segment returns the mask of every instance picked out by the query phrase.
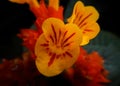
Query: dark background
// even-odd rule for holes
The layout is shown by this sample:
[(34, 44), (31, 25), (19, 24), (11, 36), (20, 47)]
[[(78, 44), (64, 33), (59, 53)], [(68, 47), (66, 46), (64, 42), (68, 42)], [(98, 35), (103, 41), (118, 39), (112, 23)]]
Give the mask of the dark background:
[[(32, 25), (35, 20), (35, 18), (33, 14), (29, 11), (28, 5), (24, 4), (24, 5), (17, 4), (9, 2), (7, 1), (9, 0), (0, 0), (0, 58), (10, 58), (18, 56), (22, 55), (21, 54), (23, 49), (21, 44), (21, 40), (15, 35), (20, 32), (18, 31), (22, 28), (28, 28)], [(102, 30), (106, 30), (114, 34), (119, 37), (120, 37), (119, 30), (120, 26), (119, 25), (119, 8), (118, 1), (120, 0), (113, 0), (115, 1), (109, 0), (82, 0), (86, 3), (84, 4), (89, 4), (95, 6), (97, 10), (98, 10), (100, 14), (100, 19), (99, 17), (98, 23), (99, 23)], [(61, 4), (66, 7), (69, 0), (61, 0)]]

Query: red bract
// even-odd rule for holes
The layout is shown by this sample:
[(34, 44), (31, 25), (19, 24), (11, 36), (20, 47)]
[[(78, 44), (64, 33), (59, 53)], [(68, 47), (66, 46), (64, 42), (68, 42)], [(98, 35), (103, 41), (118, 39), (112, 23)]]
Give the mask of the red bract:
[[(5, 59), (2, 60), (2, 63), (0, 63), (0, 86), (27, 86), (29, 83), (31, 86), (35, 86), (35, 78), (41, 74), (37, 71), (34, 61), (29, 54), (29, 52), (25, 52), (22, 54), (22, 58), (17, 57), (14, 59), (9, 60)], [(42, 83), (40, 80), (39, 83)]]
[(108, 71), (104, 69), (103, 62), (104, 64), (103, 58), (95, 51), (89, 54), (82, 48), (81, 49), (81, 53), (73, 68), (67, 70), (67, 76), (72, 82), (74, 86), (104, 86), (105, 84), (111, 82), (107, 79)]
[(32, 57), (35, 57), (34, 52), (34, 48), (36, 41), (38, 37), (41, 33), (38, 33), (37, 31), (30, 29), (21, 29), (20, 34), (19, 32), (18, 37), (19, 37), (23, 40), (23, 44), (22, 42), (23, 46), (24, 46), (30, 50)]
[[(35, 24), (36, 24), (38, 30), (41, 29), (42, 24), (45, 19), (46, 21), (46, 19), (51, 17), (58, 18), (62, 20), (63, 20), (63, 8), (64, 7), (60, 6), (57, 11), (54, 7), (48, 6), (47, 7), (44, 1), (45, 0), (42, 0), (39, 2), (40, 6), (39, 7), (33, 6), (30, 7), (30, 9), (34, 14), (36, 16), (36, 20)], [(54, 4), (54, 3), (53, 2), (53, 4)]]

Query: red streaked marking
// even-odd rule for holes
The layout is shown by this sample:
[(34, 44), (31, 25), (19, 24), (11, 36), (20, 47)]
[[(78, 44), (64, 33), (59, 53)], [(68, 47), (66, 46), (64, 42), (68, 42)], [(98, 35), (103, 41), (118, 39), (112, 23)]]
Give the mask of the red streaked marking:
[(80, 15), (79, 18), (77, 16), (76, 19), (77, 17), (79, 21), (80, 21), (83, 15)]
[(93, 32), (93, 30), (87, 29), (86, 29), (82, 32), (84, 33), (89, 32)]
[(81, 24), (80, 28), (86, 25), (88, 23), (84, 22), (86, 23)]
[(85, 30), (85, 31), (89, 31), (90, 32), (94, 30), (86, 29)]
[(67, 47), (68, 46), (72, 43), (74, 42), (69, 42), (71, 43), (68, 43), (64, 45), (63, 46), (63, 47)]
[(45, 44), (41, 44), (41, 46), (49, 46), (49, 44), (43, 43)]
[(54, 35), (55, 39), (55, 43), (57, 43), (57, 35), (54, 27), (52, 23), (51, 25)]
[(76, 20), (79, 16), (79, 13), (76, 13)]
[(63, 57), (67, 56), (65, 55), (67, 54), (63, 53)]
[(75, 13), (76, 15), (77, 12), (77, 8), (76, 6)]
[(61, 54), (55, 56), (57, 57), (55, 58), (59, 59), (61, 55)]
[(73, 57), (72, 54), (66, 51), (65, 54), (66, 54), (70, 57)]
[(50, 41), (46, 40), (47, 43)]
[(68, 31), (65, 31), (64, 36), (63, 34), (63, 39), (64, 39)]
[(64, 47), (66, 47), (70, 45), (72, 43), (68, 43), (63, 46)]
[(53, 63), (56, 56), (56, 53), (53, 53), (52, 56), (50, 54), (51, 57), (49, 63), (48, 61), (48, 66), (51, 66)]
[(79, 18), (79, 20), (82, 16), (82, 15), (79, 17), (79, 13), (77, 13), (74, 20), (73, 21), (74, 24), (76, 19), (77, 21), (78, 16)]
[(71, 38), (76, 34), (74, 33), (73, 32), (70, 36), (63, 41), (62, 46)]
[(54, 44), (54, 40), (52, 36), (50, 34), (50, 38)]
[(91, 13), (89, 14), (87, 14), (89, 15), (85, 17), (78, 25), (79, 26), (88, 18), (93, 14)]
[(48, 51), (49, 49), (47, 46), (46, 50)]
[(59, 32), (58, 41), (57, 42), (59, 43), (61, 35), (61, 30), (59, 28)]
[(65, 32), (62, 38), (61, 42), (61, 46), (63, 46), (63, 41), (68, 31), (65, 31)]
[(52, 52), (49, 52), (49, 56), (53, 55), (52, 54)]

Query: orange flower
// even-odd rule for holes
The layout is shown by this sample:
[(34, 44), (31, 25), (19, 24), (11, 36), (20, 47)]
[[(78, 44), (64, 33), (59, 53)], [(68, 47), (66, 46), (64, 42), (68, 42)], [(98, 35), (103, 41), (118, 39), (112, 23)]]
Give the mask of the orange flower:
[(50, 77), (50, 76), (54, 76), (59, 74), (66, 69), (70, 67), (74, 64), (78, 57), (80, 52), (79, 47), (79, 43), (80, 43), (82, 39), (80, 38), (82, 37), (80, 29), (74, 24), (64, 24), (64, 22), (59, 19), (53, 18), (47, 18), (43, 23), (42, 28), (43, 32), (39, 37), (37, 40), (35, 47), (35, 55), (37, 56), (36, 61), (36, 65), (39, 71), (44, 75)]
[(83, 32), (83, 40), (81, 44), (79, 45), (85, 45), (89, 43), (89, 39), (90, 40), (96, 37), (100, 30), (100, 28), (97, 22), (96, 22), (99, 17), (99, 14), (95, 8), (91, 6), (84, 6), (84, 4), (80, 1), (79, 1), (75, 4), (72, 15), (69, 19), (68, 17), (68, 21), (69, 23), (73, 23), (77, 25), (78, 25), (78, 26)]

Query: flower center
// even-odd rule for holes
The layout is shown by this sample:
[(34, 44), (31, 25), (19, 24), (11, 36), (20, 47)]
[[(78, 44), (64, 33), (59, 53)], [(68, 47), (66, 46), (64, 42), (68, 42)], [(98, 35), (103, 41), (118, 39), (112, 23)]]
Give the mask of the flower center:
[(58, 44), (53, 44), (53, 46), (49, 46), (51, 52), (58, 54), (56, 55), (63, 54), (65, 51), (63, 47), (62, 49), (61, 43), (56, 43)]

